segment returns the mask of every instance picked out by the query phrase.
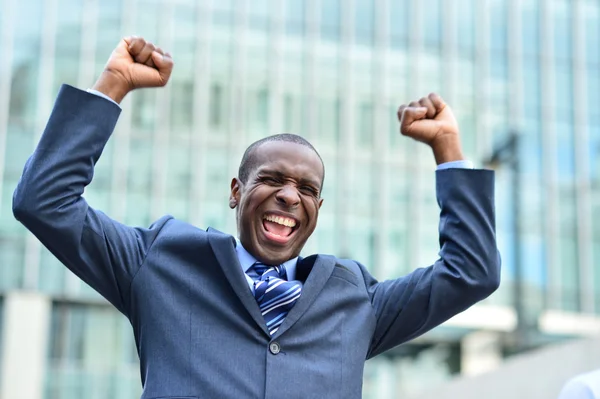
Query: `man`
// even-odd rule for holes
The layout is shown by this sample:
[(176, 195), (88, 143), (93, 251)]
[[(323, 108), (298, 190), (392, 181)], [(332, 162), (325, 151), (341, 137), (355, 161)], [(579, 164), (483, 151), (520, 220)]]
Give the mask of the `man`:
[(13, 209), (16, 218), (35, 234), (66, 266), (100, 293), (131, 321), (140, 358), (143, 398), (360, 398), (365, 360), (416, 337), (491, 294), (499, 285), (499, 259), (495, 239), (493, 172), (467, 169), (461, 151), (458, 127), (449, 107), (435, 94), (399, 108), (401, 133), (430, 145), (440, 169), (437, 173), (437, 194), (441, 209), (440, 234), (440, 259), (430, 267), (417, 270), (403, 278), (378, 283), (360, 263), (324, 255), (298, 256), (317, 224), (325, 166), (312, 146), (297, 135), (277, 135), (251, 145), (242, 159), (238, 177), (232, 180), (229, 206), (236, 211), (238, 239), (210, 228), (204, 231), (166, 215), (147, 229), (126, 227), (90, 207), (81, 196), (93, 173), (93, 168), (116, 124), (121, 100), (132, 89), (165, 86), (173, 68), (172, 56), (140, 38), (125, 38), (119, 43), (90, 94), (64, 85), (36, 150), (28, 161), (14, 195)]
[(576, 376), (569, 380), (565, 385), (561, 391), (558, 399), (600, 399), (600, 370), (595, 370), (590, 372)]

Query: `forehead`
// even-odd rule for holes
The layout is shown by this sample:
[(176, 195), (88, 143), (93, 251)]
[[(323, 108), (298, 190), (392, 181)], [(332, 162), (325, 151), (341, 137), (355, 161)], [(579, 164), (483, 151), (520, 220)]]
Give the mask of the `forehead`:
[(323, 165), (318, 155), (310, 148), (304, 145), (290, 142), (279, 141), (265, 142), (255, 149), (253, 155), (256, 162), (256, 169), (258, 172), (267, 170), (282, 173), (290, 177), (308, 179), (322, 180), (323, 172)]

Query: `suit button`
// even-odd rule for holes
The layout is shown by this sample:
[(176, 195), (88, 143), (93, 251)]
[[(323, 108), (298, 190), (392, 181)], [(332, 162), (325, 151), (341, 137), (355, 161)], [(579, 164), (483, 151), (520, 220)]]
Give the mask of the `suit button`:
[(270, 352), (274, 355), (277, 355), (280, 351), (281, 350), (280, 345), (276, 342), (272, 342), (271, 344), (270, 342), (269, 348)]

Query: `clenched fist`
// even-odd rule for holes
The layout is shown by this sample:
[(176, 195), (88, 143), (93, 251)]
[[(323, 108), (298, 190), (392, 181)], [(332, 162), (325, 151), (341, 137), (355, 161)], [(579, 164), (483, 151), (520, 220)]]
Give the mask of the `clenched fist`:
[(464, 160), (461, 149), (458, 125), (452, 111), (439, 95), (433, 93), (428, 96), (399, 107), (397, 114), (400, 122), (400, 132), (404, 135), (427, 144), (432, 148), (437, 164), (453, 161)]
[(137, 88), (152, 87), (161, 87), (166, 85), (171, 75), (174, 63), (169, 53), (139, 37), (128, 37), (121, 40), (111, 55), (100, 77), (93, 88), (103, 93), (120, 103), (127, 93)]

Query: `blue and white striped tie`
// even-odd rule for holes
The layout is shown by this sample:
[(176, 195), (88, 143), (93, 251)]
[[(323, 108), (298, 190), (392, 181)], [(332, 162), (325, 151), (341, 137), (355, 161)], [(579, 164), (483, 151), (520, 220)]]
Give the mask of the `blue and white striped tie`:
[(302, 284), (300, 281), (286, 281), (287, 275), (284, 265), (272, 267), (257, 262), (249, 269), (247, 273), (254, 281), (254, 295), (264, 318), (271, 335), (275, 333), (284, 320), (289, 311), (294, 305), (301, 294)]

